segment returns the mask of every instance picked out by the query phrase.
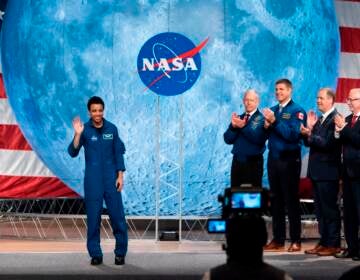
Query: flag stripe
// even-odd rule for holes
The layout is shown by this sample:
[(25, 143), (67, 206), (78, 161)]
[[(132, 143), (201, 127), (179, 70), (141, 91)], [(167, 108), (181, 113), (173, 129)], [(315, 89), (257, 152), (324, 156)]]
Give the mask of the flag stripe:
[(52, 173), (42, 162), (31, 148), (21, 131), (17, 123), (6, 95), (1, 72), (0, 72), (0, 160), (0, 197), (5, 198), (43, 198), (66, 197), (79, 197), (79, 195), (68, 187), (56, 177)]
[(29, 145), (18, 126), (16, 125), (4, 125), (0, 124), (0, 149), (11, 150), (25, 150), (29, 151), (32, 150), (31, 146)]
[(4, 85), (2, 77), (2, 75), (0, 72), (0, 99), (6, 98), (5, 88)]
[(349, 27), (360, 28), (360, 6), (358, 1), (336, 1), (335, 4), (336, 13), (339, 25), (339, 26), (344, 27)]
[[(360, 76), (360, 53), (355, 54), (353, 53), (342, 53), (340, 54), (339, 73), (339, 78), (358, 79)], [(360, 46), (360, 42), (359, 40), (359, 44)]]
[(339, 0), (337, 1), (348, 2), (355, 2), (360, 3), (360, 0)]
[(0, 174), (4, 175), (27, 176), (46, 176), (50, 177), (55, 176), (51, 172), (43, 163), (37, 156), (35, 152), (31, 151), (4, 150), (0, 150), (1, 165), (0, 166)]
[(360, 28), (340, 27), (340, 31), (341, 49), (342, 52), (356, 53), (360, 53)]
[(0, 175), (0, 198), (38, 198), (71, 197), (78, 197), (78, 194), (74, 192), (70, 189), (61, 181), (55, 177), (37, 177), (15, 176), (10, 176)]
[[(8, 99), (3, 98), (1, 99), (0, 100), (0, 124), (9, 124), (9, 125), (13, 124), (17, 124), (16, 120), (10, 106), (8, 102)], [(1, 88), (1, 84), (0, 86)]]
[(338, 81), (336, 93), (336, 102), (345, 103), (348, 93), (352, 88), (356, 88), (360, 87), (360, 77), (359, 75), (359, 79), (343, 78), (338, 78)]
[(339, 65), (339, 74), (336, 92), (336, 100), (338, 109), (347, 115), (349, 113), (349, 109), (346, 103), (346, 99), (350, 90), (353, 88), (360, 87), (360, 15), (360, 0), (356, 1), (335, 1), (335, 5), (336, 13), (339, 25), (340, 38), (341, 42), (341, 49)]
[(337, 102), (334, 104), (337, 111), (344, 116), (346, 116), (350, 114), (352, 112), (349, 109), (348, 105), (345, 103), (337, 103)]

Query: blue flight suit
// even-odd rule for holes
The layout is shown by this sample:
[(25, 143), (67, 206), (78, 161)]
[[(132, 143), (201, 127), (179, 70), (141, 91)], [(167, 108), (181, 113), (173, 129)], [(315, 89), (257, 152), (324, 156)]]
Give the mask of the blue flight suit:
[(72, 141), (67, 149), (71, 157), (76, 157), (79, 153), (81, 146), (84, 146), (85, 157), (84, 195), (87, 218), (87, 247), (90, 257), (102, 257), (102, 251), (100, 245), (100, 229), (102, 209), (104, 199), (107, 207), (116, 243), (114, 252), (116, 256), (126, 256), (128, 240), (127, 231), (127, 226), (123, 206), (121, 192), (117, 192), (116, 182), (118, 171), (125, 171), (124, 158), (125, 148), (124, 144), (119, 137), (117, 127), (103, 118), (103, 126), (99, 128), (94, 127), (91, 119), (84, 125), (84, 129), (81, 135), (79, 146), (75, 149)]
[[(243, 128), (234, 128), (231, 123), (224, 134), (224, 139), (225, 143), (234, 145), (232, 149), (233, 159), (231, 169), (231, 187), (237, 187), (243, 184), (252, 184), (253, 186), (260, 187), (262, 186), (263, 169), (263, 154), (265, 150), (265, 144), (267, 137), (267, 133), (264, 127), (264, 117), (260, 111), (256, 110), (251, 116)], [(246, 113), (243, 113), (239, 118), (244, 119)]]
[(271, 108), (275, 115), (276, 121), (268, 129), (269, 136), (268, 143), (269, 152), (267, 165), (269, 182), (271, 194), (271, 206), (273, 222), (273, 240), (279, 244), (284, 244), (286, 238), (285, 207), (287, 208), (289, 223), (291, 242), (300, 242), (301, 236), (300, 204), (298, 195), (301, 166), (301, 151), (302, 137), (300, 133), (300, 124), (306, 124), (306, 112), (298, 105), (291, 100), (279, 113), (279, 104)]

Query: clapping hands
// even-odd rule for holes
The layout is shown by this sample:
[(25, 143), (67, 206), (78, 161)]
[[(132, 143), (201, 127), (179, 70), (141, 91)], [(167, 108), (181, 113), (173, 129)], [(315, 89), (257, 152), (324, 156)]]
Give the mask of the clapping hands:
[(318, 120), (317, 114), (314, 111), (310, 110), (307, 115), (307, 128), (311, 131), (313, 128), (315, 124)]
[(263, 111), (262, 110), (265, 120), (264, 127), (266, 128), (270, 127), (270, 125), (274, 123), (276, 120), (274, 112), (269, 108), (264, 108)]
[(245, 120), (240, 118), (234, 111), (231, 116), (231, 123), (234, 128), (243, 128), (245, 126), (246, 122)]
[(342, 130), (342, 129), (346, 124), (345, 117), (338, 113), (335, 117), (334, 119), (335, 125), (335, 131), (338, 132)]

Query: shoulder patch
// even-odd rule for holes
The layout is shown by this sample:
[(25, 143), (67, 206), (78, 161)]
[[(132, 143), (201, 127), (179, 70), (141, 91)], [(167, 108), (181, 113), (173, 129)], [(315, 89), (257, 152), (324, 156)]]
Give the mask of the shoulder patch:
[(296, 115), (299, 120), (303, 120), (304, 118), (304, 114), (302, 112), (298, 112), (297, 115)]

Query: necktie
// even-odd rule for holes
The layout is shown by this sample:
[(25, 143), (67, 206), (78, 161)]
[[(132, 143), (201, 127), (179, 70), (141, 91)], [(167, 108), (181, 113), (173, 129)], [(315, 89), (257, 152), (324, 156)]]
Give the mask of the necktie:
[(246, 123), (247, 123), (250, 117), (250, 115), (251, 114), (247, 113), (244, 118), (245, 122)]
[(281, 115), (283, 108), (283, 106), (281, 105), (279, 105), (279, 112)]
[(322, 124), (324, 119), (324, 117), (322, 114), (319, 118), (319, 123)]
[(351, 126), (352, 128), (355, 124), (357, 120), (358, 116), (354, 115), (353, 114), (351, 122)]

